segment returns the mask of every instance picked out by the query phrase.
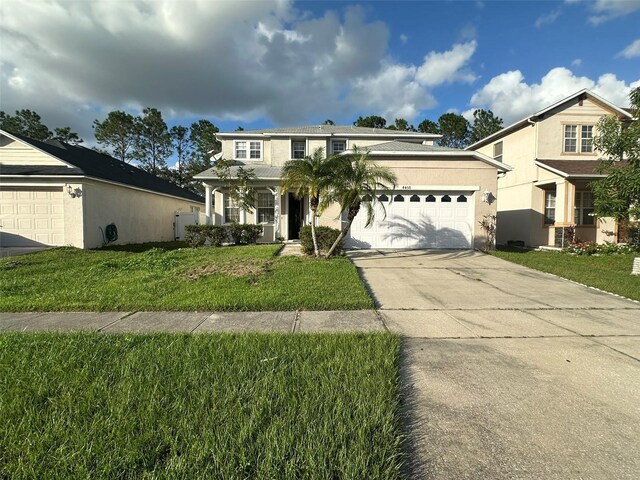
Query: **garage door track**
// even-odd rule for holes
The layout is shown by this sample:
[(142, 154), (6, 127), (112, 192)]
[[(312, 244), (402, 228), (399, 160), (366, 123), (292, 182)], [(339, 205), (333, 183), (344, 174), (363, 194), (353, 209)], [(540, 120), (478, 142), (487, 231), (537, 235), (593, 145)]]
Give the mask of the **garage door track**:
[(404, 336), (403, 381), (410, 435), (408, 443), (416, 462), (411, 466), (412, 477), (452, 479), (474, 478), (575, 479), (639, 478), (640, 460), (640, 304), (477, 252), (469, 251), (358, 251), (349, 254), (373, 294), (387, 328)]

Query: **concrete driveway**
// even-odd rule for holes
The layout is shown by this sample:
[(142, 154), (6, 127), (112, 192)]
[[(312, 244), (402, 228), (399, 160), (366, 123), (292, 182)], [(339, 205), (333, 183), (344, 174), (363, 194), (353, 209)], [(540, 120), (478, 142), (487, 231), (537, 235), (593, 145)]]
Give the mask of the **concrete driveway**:
[(387, 328), (404, 336), (403, 378), (410, 434), (409, 445), (415, 461), (411, 468), (414, 478), (471, 479), (517, 478), (522, 479), (609, 479), (638, 478), (640, 466), (640, 304), (476, 252), (464, 251), (420, 251), (398, 252), (361, 251), (349, 253), (374, 296)]

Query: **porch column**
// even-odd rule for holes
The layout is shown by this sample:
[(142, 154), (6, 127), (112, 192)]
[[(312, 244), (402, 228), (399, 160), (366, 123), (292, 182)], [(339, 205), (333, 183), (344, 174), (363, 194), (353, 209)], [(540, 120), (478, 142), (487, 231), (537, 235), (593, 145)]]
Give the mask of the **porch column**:
[(205, 184), (205, 200), (206, 198), (205, 207), (205, 221), (207, 225), (211, 224), (212, 206), (212, 188), (209, 184)]
[(554, 245), (557, 247), (564, 247), (570, 241), (565, 234), (565, 229), (574, 224), (574, 212), (575, 190), (575, 185), (564, 179), (556, 181), (556, 200), (554, 232)]
[(239, 223), (241, 224), (245, 224), (246, 222), (246, 212), (244, 209), (240, 208), (239, 211)]
[(280, 238), (280, 229), (281, 195), (280, 188), (276, 187), (270, 188), (272, 187), (267, 187), (270, 192), (274, 195), (274, 240), (275, 242), (279, 236)]

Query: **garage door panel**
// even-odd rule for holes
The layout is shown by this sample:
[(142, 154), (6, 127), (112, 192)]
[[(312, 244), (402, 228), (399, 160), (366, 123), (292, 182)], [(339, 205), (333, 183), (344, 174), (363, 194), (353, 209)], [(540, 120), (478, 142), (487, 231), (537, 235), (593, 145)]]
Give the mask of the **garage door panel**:
[(32, 246), (36, 244), (51, 245), (64, 245), (64, 211), (62, 189), (45, 188), (33, 189), (19, 188), (3, 188), (0, 197), (0, 243), (4, 246)]
[[(385, 202), (387, 215), (384, 219), (383, 209), (379, 206), (376, 210), (376, 220), (370, 228), (365, 228), (366, 215), (356, 217), (351, 229), (350, 236), (346, 242), (348, 246), (358, 248), (472, 248), (472, 239), (473, 203), (469, 192), (450, 193), (424, 192), (412, 192), (410, 195), (406, 193), (393, 195), (394, 201)], [(461, 195), (464, 200), (460, 200)]]

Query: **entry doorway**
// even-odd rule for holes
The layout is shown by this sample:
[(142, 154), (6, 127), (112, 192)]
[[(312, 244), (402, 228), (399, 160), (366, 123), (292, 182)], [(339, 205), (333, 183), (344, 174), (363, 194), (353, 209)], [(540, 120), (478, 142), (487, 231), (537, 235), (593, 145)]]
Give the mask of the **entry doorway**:
[(288, 240), (300, 239), (300, 232), (303, 222), (303, 200), (295, 197), (292, 193), (288, 193)]

